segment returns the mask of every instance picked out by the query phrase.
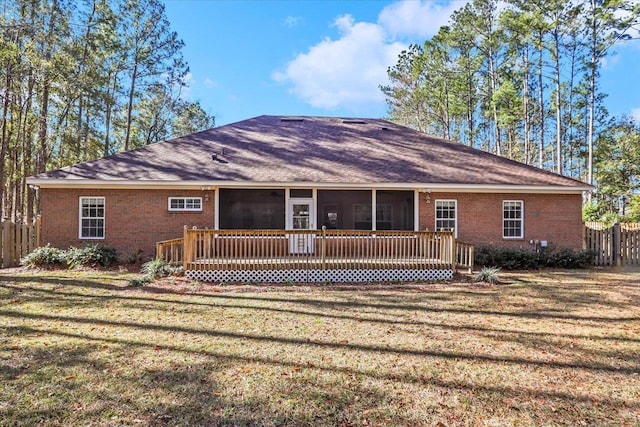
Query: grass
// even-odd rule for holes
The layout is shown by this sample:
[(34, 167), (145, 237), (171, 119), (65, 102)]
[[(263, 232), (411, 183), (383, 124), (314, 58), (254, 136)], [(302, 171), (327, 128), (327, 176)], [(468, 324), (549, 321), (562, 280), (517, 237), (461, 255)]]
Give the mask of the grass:
[(546, 272), (531, 274), (501, 273), (501, 285), (456, 284), (362, 289), (289, 287), (269, 288), (253, 287), (254, 292), (238, 292), (237, 288), (176, 287), (174, 293), (165, 288), (126, 288), (131, 275), (113, 272), (0, 272), (0, 425), (314, 425), (494, 425), (640, 425), (640, 271)]

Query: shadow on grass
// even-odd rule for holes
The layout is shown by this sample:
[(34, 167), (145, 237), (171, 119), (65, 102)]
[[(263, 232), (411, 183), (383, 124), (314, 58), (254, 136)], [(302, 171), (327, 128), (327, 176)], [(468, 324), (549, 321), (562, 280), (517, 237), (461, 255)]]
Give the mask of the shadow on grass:
[[(308, 305), (309, 299), (260, 298), (248, 296), (220, 295), (204, 295), (216, 300), (211, 303), (185, 300), (184, 295), (179, 295), (180, 299), (168, 299), (118, 294), (99, 295), (71, 292), (63, 292), (26, 286), (14, 286), (0, 283), (0, 287), (15, 292), (11, 295), (0, 296), (0, 302), (3, 299), (11, 301), (23, 291), (29, 291), (40, 295), (20, 296), (19, 301), (46, 302), (49, 306), (68, 307), (91, 306), (95, 305), (95, 300), (105, 302), (117, 300), (121, 306), (147, 310), (166, 311), (167, 307), (160, 304), (177, 304), (182, 306), (243, 309), (251, 311), (261, 311), (358, 322), (380, 324), (422, 326), (459, 331), (472, 331), (490, 334), (502, 334), (517, 335), (510, 341), (523, 342), (516, 336), (549, 337), (556, 337), (602, 341), (640, 342), (640, 338), (617, 335), (592, 335), (574, 334), (558, 330), (552, 333), (479, 326), (474, 324), (463, 325), (419, 320), (402, 320), (373, 317), (359, 310), (357, 315), (337, 314), (343, 312), (344, 303), (314, 300), (312, 305), (322, 309), (326, 305), (338, 304), (337, 313), (330, 313), (325, 310), (313, 311), (244, 304), (225, 303), (226, 300), (273, 302)], [(395, 305), (387, 304), (364, 304), (352, 301), (347, 304), (357, 309), (361, 306), (398, 310), (409, 310), (422, 312), (487, 314), (518, 317), (519, 313), (452, 309), (420, 306)], [(604, 318), (611, 322), (634, 322), (636, 317), (620, 317), (618, 318)], [(561, 315), (540, 316), (542, 317), (565, 318)], [(593, 320), (593, 317), (580, 317), (580, 320)], [(603, 318), (594, 318), (598, 321)], [(193, 313), (198, 313), (194, 308)]]
[[(156, 425), (227, 425), (242, 426), (267, 424), (272, 425), (342, 425), (363, 424), (362, 411), (388, 403), (392, 397), (365, 384), (346, 384), (339, 378), (329, 379), (305, 375), (304, 370), (326, 370), (322, 368), (287, 362), (279, 363), (269, 359), (237, 357), (207, 352), (195, 352), (174, 347), (172, 351), (192, 354), (203, 360), (196, 363), (181, 363), (169, 361), (159, 368), (142, 367), (121, 373), (99, 356), (106, 350), (104, 344), (117, 345), (115, 352), (120, 359), (130, 357), (133, 350), (150, 348), (158, 352), (172, 348), (112, 338), (95, 338), (57, 331), (43, 331), (28, 327), (12, 327), (7, 330), (14, 335), (60, 336), (84, 340), (82, 345), (21, 349), (19, 357), (21, 365), (8, 368), (2, 365), (0, 372), (4, 387), (0, 394), (11, 393), (7, 400), (10, 405), (0, 406), (0, 418), (15, 421), (12, 425), (80, 425), (106, 421), (109, 425), (126, 424)], [(244, 365), (258, 363), (277, 367), (277, 387), (257, 393), (240, 393), (232, 388), (228, 390), (214, 379), (217, 374), (236, 370), (239, 361)], [(403, 414), (396, 414), (393, 422), (405, 425), (417, 425), (422, 421)], [(304, 409), (291, 408), (273, 400), (274, 396), (288, 400), (293, 404), (304, 401)], [(37, 379), (29, 389), (16, 388), (17, 380), (30, 377)], [(250, 380), (252, 373), (244, 369), (236, 376), (239, 383)], [(13, 400), (29, 399), (34, 404), (28, 405)], [(99, 385), (97, 388), (87, 388), (87, 384)]]
[[(443, 307), (435, 307), (427, 305), (382, 303), (367, 303), (353, 299), (346, 301), (327, 300), (306, 298), (288, 298), (257, 296), (253, 294), (234, 295), (226, 293), (222, 294), (199, 293), (194, 295), (206, 299), (210, 299), (214, 301), (227, 300), (291, 303), (310, 306), (322, 309), (333, 309), (340, 310), (344, 308), (369, 308), (377, 310), (386, 309), (419, 312), (470, 314), (536, 319), (550, 318), (548, 319), (606, 322), (629, 322), (640, 321), (640, 316), (621, 316), (617, 317), (587, 316), (577, 315), (566, 312), (566, 308), (559, 308), (553, 312), (538, 310), (504, 311), (487, 310), (471, 308)], [(151, 297), (103, 295), (96, 296), (95, 295), (78, 294), (83, 297), (113, 299), (124, 299), (155, 302), (159, 301), (198, 305), (201, 303), (188, 302), (182, 300), (163, 300)], [(59, 292), (26, 286), (14, 286), (2, 282), (7, 279), (0, 276), (0, 287), (16, 291), (27, 289), (37, 292), (51, 293), (59, 295), (74, 295), (70, 292)], [(122, 291), (124, 287), (103, 284), (97, 288)], [(83, 287), (84, 281), (70, 280), (65, 284), (75, 287)], [(427, 301), (439, 299), (431, 292), (426, 292), (421, 294)], [(162, 290), (164, 294), (180, 296), (184, 298), (184, 293)], [(636, 306), (632, 303), (624, 303), (619, 306)], [(34, 282), (25, 278), (20, 278), (22, 282)], [(59, 281), (51, 279), (50, 283), (59, 283)], [(90, 283), (88, 287), (95, 288), (94, 284)], [(9, 278), (8, 282), (16, 282)], [(550, 300), (555, 301), (550, 297), (546, 297)]]
[[(495, 400), (496, 394), (513, 399), (558, 399), (571, 408), (581, 404), (634, 409), (640, 408), (640, 402), (636, 400), (624, 400), (611, 397), (601, 398), (578, 392), (564, 392), (539, 389), (533, 385), (529, 388), (494, 385), (481, 385), (458, 380), (448, 380), (438, 375), (417, 372), (407, 373), (395, 373), (391, 371), (372, 370), (341, 366), (333, 366), (323, 361), (300, 363), (266, 357), (250, 356), (203, 350), (194, 350), (172, 344), (162, 344), (148, 343), (119, 338), (90, 336), (74, 333), (26, 327), (6, 327), (8, 333), (14, 335), (43, 334), (83, 340), (91, 342), (114, 344), (128, 349), (143, 348), (159, 351), (168, 351), (208, 357), (216, 363), (240, 363), (262, 364), (279, 367), (290, 367), (295, 372), (306, 369), (346, 374), (356, 378), (371, 378), (379, 380), (438, 387), (446, 389), (464, 390), (474, 393), (479, 399)], [(201, 380), (210, 394), (216, 390), (206, 378)], [(156, 378), (171, 378), (170, 374), (156, 371)], [(169, 385), (159, 381), (163, 388), (176, 384), (171, 380)], [(439, 357), (450, 357), (460, 360), (460, 355), (450, 356), (439, 355)], [(359, 349), (360, 346), (347, 346), (350, 349)], [(295, 392), (297, 385), (293, 383), (291, 391)], [(560, 368), (573, 366), (560, 364)], [(506, 361), (490, 359), (501, 363)], [(554, 367), (553, 363), (543, 365)], [(480, 357), (478, 361), (487, 361)], [(84, 346), (92, 347), (87, 342)], [(471, 355), (467, 358), (477, 359)], [(197, 385), (199, 381), (192, 381)]]
[[(482, 304), (501, 295), (495, 293), (471, 292), (473, 298), (449, 308), (429, 306), (444, 300), (431, 298), (430, 292), (410, 293), (411, 299), (381, 297), (379, 302), (360, 301), (364, 295), (332, 294), (344, 300), (337, 301), (293, 295), (289, 298), (279, 296), (214, 294), (180, 295), (171, 292), (155, 296), (119, 292), (123, 287), (111, 285), (116, 289), (81, 285), (86, 281), (71, 279), (64, 286), (47, 289), (5, 278), (0, 284), (0, 316), (4, 316), (4, 325), (19, 322), (25, 326), (0, 326), (1, 338), (24, 337), (24, 342), (39, 342), (38, 348), (11, 349), (0, 342), (3, 353), (23, 352), (25, 364), (15, 365), (3, 361), (0, 376), (5, 383), (0, 396), (8, 396), (12, 386), (19, 393), (20, 377), (34, 375), (33, 391), (43, 398), (38, 407), (21, 404), (0, 405), (0, 418), (24, 420), (24, 426), (42, 423), (78, 425), (95, 424), (96, 417), (108, 424), (116, 424), (121, 413), (132, 415), (125, 424), (158, 425), (344, 425), (363, 424), (363, 411), (382, 407), (397, 396), (383, 392), (376, 382), (389, 381), (456, 394), (470, 400), (486, 410), (515, 402), (550, 402), (571, 414), (581, 410), (591, 425), (612, 423), (612, 414), (625, 409), (637, 415), (640, 404), (629, 391), (611, 396), (568, 387), (556, 389), (507, 381), (478, 384), (473, 377), (446, 377), (435, 370), (376, 369), (324, 360), (296, 361), (295, 352), (310, 353), (317, 349), (328, 349), (356, 359), (364, 352), (386, 356), (412, 356), (424, 358), (431, 367), (442, 361), (473, 365), (483, 369), (505, 365), (535, 371), (539, 368), (550, 369), (549, 375), (565, 376), (574, 368), (589, 379), (603, 372), (613, 378), (628, 378), (637, 383), (640, 365), (635, 348), (622, 352), (611, 351), (598, 355), (604, 363), (589, 362), (594, 354), (576, 345), (574, 358), (569, 349), (561, 353), (556, 337), (635, 342), (640, 342), (634, 335), (624, 337), (576, 335), (560, 326), (551, 333), (477, 325), (474, 314), (500, 316), (517, 327), (519, 318), (533, 319), (601, 322), (618, 331), (637, 320), (634, 309), (629, 316), (581, 316), (563, 312), (539, 313), (536, 307), (505, 311), (483, 309)], [(436, 351), (401, 347), (333, 340), (316, 340), (293, 337), (231, 332), (225, 330), (133, 322), (126, 319), (106, 320), (90, 317), (19, 312), (20, 302), (39, 301), (42, 307), (71, 307), (84, 299), (87, 306), (116, 301), (121, 306), (161, 312), (174, 305), (195, 315), (209, 307), (243, 309), (247, 315), (260, 311), (360, 322), (415, 326), (475, 332), (538, 349), (553, 346), (562, 360), (557, 362), (525, 357), (505, 357), (461, 351)], [(117, 366), (126, 364), (133, 351), (145, 351), (145, 357), (165, 352), (175, 355), (173, 365), (131, 368), (130, 373), (112, 372), (99, 355), (108, 345), (120, 357)], [(190, 339), (200, 342), (246, 343), (258, 347), (264, 343), (279, 344), (286, 357), (251, 355), (242, 351), (198, 349), (188, 348)], [(118, 388), (88, 389), (66, 372), (85, 366), (97, 380), (88, 384), (99, 384), (100, 375), (119, 376)], [(269, 365), (281, 377), (272, 393), (259, 384), (243, 389), (241, 385), (262, 379), (250, 371), (253, 364)], [(430, 313), (453, 313), (464, 325), (434, 321), (406, 320), (411, 317)], [(539, 305), (547, 300), (554, 311), (567, 302), (555, 303), (553, 295), (545, 285), (530, 291)], [(75, 341), (70, 347), (53, 346), (42, 350), (42, 337), (64, 337)], [(394, 415), (392, 425), (420, 425), (425, 419), (414, 419), (407, 412)], [(236, 389), (215, 379), (234, 369), (239, 371)], [(433, 401), (430, 413), (457, 412), (456, 408), (442, 409), (445, 403)], [(60, 375), (48, 384), (44, 374), (54, 366)], [(165, 333), (184, 337), (184, 343), (163, 341)], [(84, 395), (97, 402), (92, 407), (78, 408)], [(151, 331), (149, 342), (135, 340), (141, 330)], [(60, 394), (60, 403), (47, 398), (47, 393)], [(83, 287), (108, 291), (83, 294)], [(603, 301), (601, 307), (616, 306), (614, 301)], [(82, 325), (91, 325), (91, 332), (81, 333)], [(385, 418), (379, 416), (373, 424), (385, 424)], [(295, 411), (298, 402), (307, 409)], [(204, 361), (185, 361), (190, 357)], [(54, 277), (50, 283), (59, 283)]]
[[(124, 322), (102, 319), (40, 314), (1, 310), (0, 315), (9, 318), (69, 322), (81, 324), (95, 324), (147, 330), (185, 333), (210, 337), (230, 339), (247, 340), (258, 342), (272, 342), (289, 345), (343, 349), (380, 353), (475, 361), (556, 368), (566, 368), (590, 371), (604, 371), (629, 374), (640, 374), (640, 366), (637, 359), (632, 367), (622, 367), (607, 365), (599, 363), (586, 363), (557, 361), (551, 362), (517, 357), (470, 354), (459, 352), (454, 352), (406, 349), (380, 346), (318, 340), (240, 333), (209, 329), (199, 329), (180, 326), (167, 326), (163, 325), (128, 322)], [(620, 353), (620, 357), (625, 356)]]

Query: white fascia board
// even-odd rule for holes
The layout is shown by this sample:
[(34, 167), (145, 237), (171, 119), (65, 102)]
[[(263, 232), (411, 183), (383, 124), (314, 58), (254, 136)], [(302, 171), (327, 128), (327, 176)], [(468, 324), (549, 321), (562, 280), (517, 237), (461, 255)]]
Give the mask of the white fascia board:
[(473, 184), (445, 184), (423, 183), (344, 183), (304, 182), (300, 181), (292, 182), (206, 181), (187, 181), (177, 180), (173, 181), (159, 180), (150, 181), (134, 180), (113, 180), (43, 179), (27, 178), (27, 185), (43, 188), (71, 188), (130, 189), (174, 189), (195, 190), (223, 188), (245, 188), (249, 189), (272, 188), (309, 188), (338, 190), (369, 189), (374, 188), (416, 191), (476, 193), (556, 193), (573, 194), (591, 191), (595, 189), (587, 184), (573, 187), (553, 185), (513, 185), (501, 184), (497, 185)]

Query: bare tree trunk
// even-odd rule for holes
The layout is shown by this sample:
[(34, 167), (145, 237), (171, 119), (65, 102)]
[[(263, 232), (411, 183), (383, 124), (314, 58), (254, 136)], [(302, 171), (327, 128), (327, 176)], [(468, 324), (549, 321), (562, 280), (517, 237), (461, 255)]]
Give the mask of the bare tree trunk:
[[(592, 25), (591, 29), (591, 63), (589, 81), (589, 108), (588, 131), (587, 137), (588, 151), (588, 184), (593, 185), (593, 144), (594, 132), (595, 110), (595, 98), (597, 71), (597, 25), (595, 16), (597, 5), (597, 0), (591, 0), (591, 11), (593, 15), (591, 21)], [(591, 193), (589, 193), (588, 198), (591, 199)]]
[(135, 61), (134, 66), (132, 73), (131, 82), (129, 91), (127, 112), (126, 129), (125, 139), (124, 146), (124, 151), (128, 151), (130, 142), (130, 134), (132, 121), (133, 111), (132, 113), (133, 105), (133, 100), (135, 92), (135, 87), (137, 75), (138, 64)]
[(530, 131), (529, 108), (529, 48), (527, 44), (525, 44), (523, 54), (524, 66), (523, 89), (523, 105), (524, 127), (524, 160), (526, 164), (530, 164)]
[[(493, 118), (495, 133), (495, 149), (498, 156), (502, 156), (501, 141), (501, 129), (499, 124), (497, 106), (495, 102), (491, 101)], [(489, 63), (489, 73), (491, 92), (491, 99), (497, 90), (497, 81), (494, 61), (493, 54), (493, 50), (490, 48), (488, 57)]]
[(556, 163), (556, 172), (561, 175), (563, 171), (562, 158), (562, 128), (561, 105), (561, 85), (560, 62), (560, 46), (559, 21), (560, 19), (558, 15), (559, 13), (556, 9), (555, 22), (555, 26), (553, 33), (555, 52), (552, 56), (554, 57), (554, 65), (556, 89)]
[(539, 35), (540, 36), (539, 57), (539, 73), (538, 77), (539, 87), (539, 95), (538, 99), (540, 111), (540, 125), (539, 148), (539, 156), (538, 167), (542, 169), (544, 168), (544, 143), (545, 123), (544, 98), (543, 75), (543, 55), (542, 38), (543, 36), (541, 32)]
[(7, 137), (8, 115), (10, 92), (12, 69), (9, 62), (11, 60), (7, 60), (3, 105), (2, 110), (2, 128), (1, 135), (2, 139), (0, 142), (0, 162), (0, 200), (1, 208), (0, 217), (5, 218), (7, 213), (6, 206), (4, 205), (5, 197), (5, 189), (6, 185), (5, 180), (5, 162), (8, 145)]

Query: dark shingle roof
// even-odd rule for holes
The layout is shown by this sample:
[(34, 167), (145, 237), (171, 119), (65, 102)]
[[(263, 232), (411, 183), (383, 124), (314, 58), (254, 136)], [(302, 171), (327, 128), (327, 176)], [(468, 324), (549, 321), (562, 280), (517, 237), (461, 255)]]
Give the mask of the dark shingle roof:
[[(153, 181), (160, 182), (193, 181), (306, 182), (343, 184), (352, 183), (400, 183), (427, 184), (544, 186), (586, 188), (586, 184), (456, 143), (424, 134), (380, 119), (350, 119), (314, 117), (259, 116), (255, 118), (158, 143), (131, 151), (41, 174), (29, 180), (34, 184), (62, 180), (73, 183), (88, 180), (113, 181)], [(218, 161), (212, 159), (212, 154), (218, 154)]]

